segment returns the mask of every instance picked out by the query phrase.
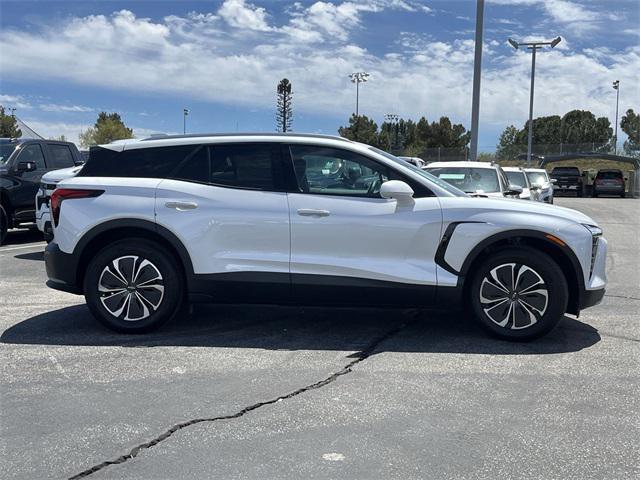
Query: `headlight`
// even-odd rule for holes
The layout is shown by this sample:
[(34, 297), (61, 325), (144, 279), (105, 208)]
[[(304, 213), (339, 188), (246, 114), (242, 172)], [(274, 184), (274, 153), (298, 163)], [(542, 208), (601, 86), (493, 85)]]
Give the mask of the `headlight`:
[(602, 236), (603, 232), (601, 228), (597, 226), (585, 224), (582, 225), (590, 232), (593, 237), (597, 237)]

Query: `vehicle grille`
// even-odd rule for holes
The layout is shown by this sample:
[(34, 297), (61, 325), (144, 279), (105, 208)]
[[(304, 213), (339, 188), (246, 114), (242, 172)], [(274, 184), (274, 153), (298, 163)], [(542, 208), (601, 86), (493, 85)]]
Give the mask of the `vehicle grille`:
[(590, 271), (589, 278), (591, 279), (593, 272), (596, 258), (598, 250), (599, 238), (597, 235), (592, 237), (592, 247), (591, 258)]

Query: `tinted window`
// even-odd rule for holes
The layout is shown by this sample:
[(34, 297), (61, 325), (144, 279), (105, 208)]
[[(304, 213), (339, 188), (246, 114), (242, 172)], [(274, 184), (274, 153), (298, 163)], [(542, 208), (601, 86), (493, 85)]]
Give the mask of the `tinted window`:
[(210, 164), (209, 149), (205, 146), (201, 146), (194, 151), (183, 160), (176, 170), (171, 174), (171, 178), (181, 180), (208, 183), (211, 177), (210, 168)]
[(501, 191), (496, 170), (492, 168), (477, 168), (455, 167), (434, 167), (426, 169), (428, 172), (467, 193), (484, 192), (488, 193)]
[(139, 148), (117, 152), (101, 147), (91, 147), (89, 159), (78, 175), (83, 176), (129, 177), (150, 178), (165, 178), (189, 155), (197, 149), (199, 145), (188, 145), (184, 146), (177, 146), (146, 148)]
[(21, 152), (18, 157), (18, 162), (34, 162), (38, 169), (45, 169), (46, 167), (43, 153), (40, 144), (30, 144), (23, 147)]
[(621, 172), (619, 171), (599, 171), (597, 175), (597, 178), (602, 179), (619, 179), (623, 177)]
[(9, 158), (15, 149), (18, 143), (12, 142), (10, 143), (0, 142), (0, 165), (6, 164)]
[(282, 177), (279, 170), (280, 160), (279, 145), (273, 144), (244, 144), (242, 145), (224, 145), (214, 146), (211, 150), (211, 162), (210, 183), (225, 186), (264, 190), (277, 190), (278, 179)]
[(524, 176), (524, 172), (518, 171), (506, 171), (505, 173), (507, 177), (509, 184), (516, 185), (521, 187), (526, 188), (527, 186), (526, 180)]
[(556, 174), (565, 175), (575, 175), (579, 176), (580, 172), (578, 168), (576, 167), (557, 167), (552, 170), (552, 175)]
[(48, 148), (51, 155), (51, 163), (50, 167), (55, 168), (62, 168), (73, 167), (75, 164), (72, 154), (71, 150), (68, 145), (52, 144), (48, 144)]
[(290, 148), (299, 189), (300, 193), (313, 193), (320, 194), (379, 197), (380, 185), (390, 179), (390, 169), (386, 166), (378, 163), (366, 157), (350, 151), (319, 146), (293, 145)]

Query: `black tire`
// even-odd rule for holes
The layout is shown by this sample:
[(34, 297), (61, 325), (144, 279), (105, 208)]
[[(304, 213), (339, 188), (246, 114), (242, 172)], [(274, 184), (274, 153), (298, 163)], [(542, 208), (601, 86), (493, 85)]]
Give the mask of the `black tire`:
[(624, 191), (622, 194), (621, 192), (620, 198), (625, 198), (626, 194)]
[(131, 238), (118, 241), (105, 247), (90, 261), (85, 274), (84, 283), (85, 299), (92, 314), (107, 328), (123, 333), (145, 333), (156, 329), (176, 316), (184, 301), (184, 279), (178, 262), (171, 253), (155, 242), (141, 238)]
[(8, 218), (7, 213), (4, 208), (4, 207), (0, 205), (0, 245), (3, 245), (8, 231)]
[[(568, 287), (566, 279), (562, 271), (552, 258), (540, 251), (529, 247), (513, 247), (493, 254), (475, 270), (469, 294), (469, 301), (477, 319), (484, 328), (494, 335), (503, 339), (514, 341), (529, 341), (545, 335), (554, 328), (566, 312), (568, 300)], [(509, 264), (515, 264), (512, 271), (520, 281), (516, 282), (523, 294), (512, 288), (507, 288), (508, 293), (493, 286), (497, 283), (491, 275), (492, 271), (498, 278), (503, 280), (502, 286), (510, 287), (508, 278), (511, 274)], [(503, 298), (506, 303), (499, 303)], [(506, 321), (503, 327), (499, 324)]]
[(583, 187), (579, 187), (576, 192), (578, 198), (582, 198), (584, 196), (584, 192)]
[(592, 194), (593, 199), (594, 198), (597, 198), (598, 196), (598, 194), (594, 191)]

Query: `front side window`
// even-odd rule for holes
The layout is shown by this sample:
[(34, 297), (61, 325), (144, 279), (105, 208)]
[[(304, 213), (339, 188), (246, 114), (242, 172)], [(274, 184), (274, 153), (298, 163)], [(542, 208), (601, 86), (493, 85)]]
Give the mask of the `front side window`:
[(44, 156), (40, 145), (36, 144), (30, 144), (23, 147), (21, 152), (18, 158), (18, 162), (32, 162), (36, 164), (37, 169), (44, 169), (46, 168)]
[(329, 147), (304, 145), (291, 145), (290, 150), (299, 191), (305, 193), (367, 197), (374, 197), (379, 198), (380, 187), (382, 183), (390, 179), (391, 174), (388, 168), (368, 158), (353, 152)]
[(501, 192), (496, 169), (492, 168), (445, 167), (434, 167), (426, 169), (428, 172), (441, 179), (449, 183), (455, 187), (467, 193), (486, 192), (484, 193)]
[(52, 165), (50, 165), (54, 168), (62, 168), (73, 167), (75, 164), (70, 148), (66, 145), (52, 144), (48, 144), (48, 148), (51, 155)]

